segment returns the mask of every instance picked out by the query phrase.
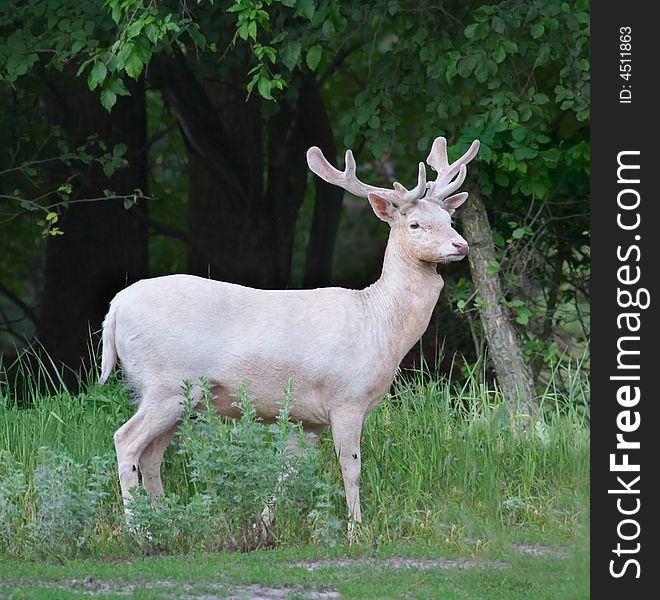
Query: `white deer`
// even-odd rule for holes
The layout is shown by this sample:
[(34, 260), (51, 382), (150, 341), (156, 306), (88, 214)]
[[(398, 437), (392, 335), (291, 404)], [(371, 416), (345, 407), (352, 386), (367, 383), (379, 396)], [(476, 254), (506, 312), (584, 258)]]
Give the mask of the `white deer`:
[(427, 162), (438, 174), (435, 181), (427, 183), (424, 163), (419, 163), (418, 184), (410, 191), (397, 182), (392, 190), (369, 186), (357, 180), (355, 162), (350, 149), (346, 153), (344, 172), (334, 169), (316, 146), (306, 152), (310, 169), (323, 179), (369, 201), (376, 215), (391, 226), (381, 277), (366, 289), (323, 288), (308, 290), (262, 290), (181, 274), (141, 280), (115, 295), (104, 321), (101, 383), (105, 382), (120, 358), (127, 383), (134, 389), (139, 404), (136, 413), (114, 434), (122, 496), (128, 505), (140, 469), (144, 487), (152, 497), (163, 494), (160, 471), (163, 454), (177, 428), (183, 409), (182, 382), (207, 379), (218, 412), (235, 418), (238, 414), (232, 394), (247, 379), (258, 416), (270, 423), (280, 410), (283, 391), (291, 378), (295, 383), (295, 399), (290, 413), (314, 442), (329, 425), (342, 472), (350, 522), (361, 522), (359, 483), (361, 466), (360, 437), (364, 419), (385, 396), (403, 357), (425, 332), (444, 284), (436, 265), (462, 260), (468, 252), (468, 243), (452, 228), (450, 214), (468, 198), (465, 192), (452, 195), (466, 179), (466, 164), (476, 156), (480, 142), (475, 141), (461, 158), (449, 165), (445, 138), (435, 138)]

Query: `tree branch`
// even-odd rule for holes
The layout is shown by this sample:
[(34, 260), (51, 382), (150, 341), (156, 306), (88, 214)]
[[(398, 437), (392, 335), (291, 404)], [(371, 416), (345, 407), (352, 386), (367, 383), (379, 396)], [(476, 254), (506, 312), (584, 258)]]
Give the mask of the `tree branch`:
[(135, 207), (132, 212), (133, 216), (153, 230), (158, 233), (173, 238), (178, 239), (188, 244), (190, 238), (188, 232), (178, 228), (168, 226), (153, 219), (146, 214), (139, 208)]
[(26, 316), (38, 327), (40, 321), (33, 308), (26, 303), (17, 295), (3, 284), (0, 281), (0, 292), (23, 311)]

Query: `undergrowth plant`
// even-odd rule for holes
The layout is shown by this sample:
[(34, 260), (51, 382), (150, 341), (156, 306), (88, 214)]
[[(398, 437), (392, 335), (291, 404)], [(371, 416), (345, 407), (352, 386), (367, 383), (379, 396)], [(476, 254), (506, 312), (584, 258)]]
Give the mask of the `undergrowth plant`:
[[(201, 380), (201, 402), (192, 403), (193, 383), (185, 385), (186, 405), (179, 432), (165, 454), (163, 477), (166, 495), (152, 502), (140, 488), (134, 489), (131, 520), (126, 521), (116, 473), (112, 433), (135, 412), (128, 393), (117, 378), (107, 384), (83, 383), (77, 395), (60, 390), (34, 395), (27, 406), (18, 403), (6, 386), (0, 402), (0, 555), (64, 560), (69, 557), (199, 552), (203, 550), (255, 548), (259, 546), (315, 543), (331, 545), (346, 541), (345, 502), (340, 492), (341, 477), (329, 431), (312, 447), (287, 417), (296, 392), (291, 385), (283, 393), (279, 418), (264, 424), (255, 414), (247, 384), (237, 390), (235, 401), (242, 415), (236, 419), (221, 418), (213, 409), (212, 395)], [(561, 376), (568, 386), (547, 386), (539, 418), (524, 431), (512, 418), (499, 392), (472, 375), (459, 384), (447, 379), (435, 379), (422, 371), (398, 377), (387, 399), (366, 418), (362, 441), (362, 499), (365, 519), (358, 539), (370, 545), (411, 539), (475, 555), (505, 539), (512, 540), (541, 536), (564, 540), (587, 534), (589, 492), (589, 445), (588, 384), (578, 364), (566, 367)], [(276, 510), (268, 530), (260, 525), (261, 512), (269, 504)], [(291, 435), (299, 437), (301, 452), (293, 453), (288, 444)]]
[(22, 544), (21, 536), (25, 520), (25, 499), (27, 486), (25, 476), (19, 464), (10, 452), (3, 450), (0, 454), (0, 547), (4, 548), (5, 552), (11, 554), (18, 554), (18, 550)]
[(39, 454), (38, 463), (33, 476), (33, 493), (34, 511), (27, 524), (27, 539), (37, 553), (75, 555), (78, 549), (87, 549), (95, 545), (95, 530), (97, 522), (103, 516), (104, 502), (108, 495), (107, 488), (112, 475), (113, 458), (108, 455), (95, 456), (86, 464), (77, 463), (72, 458), (65, 454), (42, 448)]
[(62, 561), (64, 556), (69, 557), (87, 553), (98, 544), (96, 529), (98, 522), (106, 516), (109, 481), (112, 476), (112, 457), (107, 455), (94, 457), (86, 464), (78, 464), (68, 455), (41, 447), (39, 451), (35, 469), (32, 473), (25, 473), (21, 466), (11, 454), (4, 451), (0, 457), (0, 532), (7, 552), (18, 556), (38, 557), (49, 556)]
[[(237, 419), (222, 418), (214, 409), (212, 394), (205, 380), (199, 382), (201, 401), (193, 401), (193, 384), (187, 381), (182, 389), (185, 400), (181, 426), (176, 435), (178, 452), (184, 456), (190, 487), (188, 497), (184, 499), (173, 496), (159, 498), (153, 505), (143, 492), (137, 491), (131, 502), (130, 530), (142, 548), (148, 552), (231, 549), (246, 550), (272, 544), (283, 537), (296, 537), (290, 530), (293, 523), (298, 533), (329, 537), (333, 529), (332, 505), (327, 498), (339, 494), (338, 489), (320, 480), (315, 450), (305, 438), (302, 429), (289, 420), (293, 386), (291, 382), (284, 391), (282, 405), (274, 423), (264, 424), (257, 415), (246, 382), (236, 392), (234, 406), (241, 411)], [(277, 515), (271, 524), (264, 523), (262, 516), (264, 509)], [(291, 436), (297, 437), (298, 451), (294, 452), (289, 443)]]

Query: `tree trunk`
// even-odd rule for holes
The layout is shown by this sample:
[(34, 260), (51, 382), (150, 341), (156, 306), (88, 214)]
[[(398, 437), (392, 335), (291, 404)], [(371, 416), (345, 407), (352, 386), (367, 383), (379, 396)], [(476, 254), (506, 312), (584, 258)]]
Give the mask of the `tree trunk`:
[[(332, 265), (334, 250), (338, 229), (343, 196), (343, 190), (322, 180), (318, 177), (314, 177), (315, 198), (314, 209), (303, 277), (303, 287), (312, 288), (329, 286), (332, 282)], [(312, 74), (304, 74), (302, 82), (299, 103), (306, 147), (319, 146), (328, 160), (337, 166), (337, 151), (333, 132), (317, 82)]]
[(291, 285), (291, 258), (297, 215), (303, 200), (306, 186), (305, 141), (302, 135), (300, 109), (284, 100), (280, 101), (263, 129), (262, 102), (255, 91), (249, 101), (245, 100), (246, 68), (239, 64), (221, 81), (206, 77), (202, 83), (195, 68), (182, 55), (159, 57), (153, 64), (152, 79), (161, 88), (179, 123), (188, 149), (189, 169), (188, 225), (189, 229), (188, 268), (190, 273), (260, 288), (285, 288)]
[(297, 216), (305, 196), (307, 173), (305, 153), (306, 149), (301, 130), (301, 120), (299, 111), (284, 100), (278, 102), (278, 113), (270, 118), (268, 126), (267, 177), (267, 187), (264, 200), (264, 208), (268, 207), (270, 214), (268, 226), (274, 229), (275, 236), (273, 252), (277, 259), (278, 287), (290, 288), (292, 281), (292, 258)]
[[(118, 194), (131, 194), (137, 187), (145, 192), (147, 186), (145, 97), (142, 83), (131, 86), (131, 96), (120, 98), (110, 115), (101, 105), (97, 95), (89, 92), (81, 80), (71, 77), (65, 77), (53, 84), (50, 102), (55, 121), (64, 128), (72, 147), (85, 142), (90, 135), (97, 134), (111, 151), (115, 144), (123, 143), (127, 145), (128, 166), (117, 171), (111, 178), (107, 178), (98, 164), (89, 165), (73, 182), (74, 191), (72, 199), (101, 198), (92, 202), (72, 203), (63, 213), (60, 220), (63, 235), (49, 238), (47, 243), (44, 293), (38, 338), (56, 365), (62, 364), (77, 370), (89, 355), (89, 332), (99, 330), (110, 301), (116, 292), (148, 274), (147, 228), (132, 213), (134, 209), (126, 210), (122, 200), (104, 200), (104, 190), (109, 189)], [(75, 377), (67, 372), (66, 383), (75, 383)]]
[(475, 185), (466, 204), (461, 210), (461, 215), (464, 235), (470, 246), (468, 257), (476, 294), (480, 300), (478, 307), (488, 345), (490, 357), (494, 367), (499, 387), (513, 414), (523, 413), (533, 417), (538, 412), (538, 404), (532, 377), (528, 366), (524, 360), (519, 342), (505, 306), (501, 302), (503, 296), (498, 273), (489, 272), (488, 268), (496, 259), (491, 230), (486, 211), (477, 186)]

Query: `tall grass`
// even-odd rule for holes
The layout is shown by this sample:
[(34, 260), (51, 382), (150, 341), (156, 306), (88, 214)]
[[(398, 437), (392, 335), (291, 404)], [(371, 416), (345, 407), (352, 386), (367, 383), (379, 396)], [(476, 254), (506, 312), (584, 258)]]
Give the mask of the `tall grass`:
[[(397, 379), (388, 397), (367, 419), (363, 430), (361, 494), (365, 524), (360, 532), (364, 540), (374, 543), (408, 539), (440, 544), (464, 551), (479, 551), (500, 537), (527, 537), (539, 534), (568, 538), (585, 533), (589, 491), (588, 383), (576, 364), (563, 365), (562, 381), (569, 381), (568, 393), (549, 383), (540, 417), (527, 426), (528, 434), (511, 417), (499, 393), (484, 386), (471, 376), (460, 386), (419, 372)], [(85, 512), (86, 518), (96, 520), (93, 528), (86, 523), (79, 547), (98, 554), (140, 552), (122, 538), (122, 502), (113, 464), (113, 433), (134, 411), (127, 390), (115, 379), (103, 386), (86, 382), (77, 395), (60, 390), (41, 395), (35, 386), (29, 407), (21, 408), (8, 386), (0, 387), (0, 537), (13, 538), (16, 551), (16, 533), (27, 536), (37, 527), (30, 522), (48, 514), (47, 500), (39, 490), (47, 489), (47, 474), (66, 479), (69, 491), (57, 501), (95, 501), (77, 492), (76, 487), (97, 487), (97, 510)], [(335, 491), (342, 480), (329, 433), (318, 444), (315, 475), (318, 494), (303, 515), (285, 511), (276, 515), (275, 541), (332, 543), (341, 539), (343, 528), (335, 525), (345, 518), (345, 502)], [(195, 462), (182, 451), (181, 440), (175, 440), (166, 453), (162, 475), (170, 507), (185, 517), (187, 509), (193, 519), (196, 505), (201, 519), (205, 509), (196, 498)], [(214, 493), (212, 480), (203, 492), (208, 496)], [(76, 479), (71, 470), (78, 469), (84, 474)]]
[(374, 497), (368, 503), (367, 516), (381, 537), (417, 536), (420, 529), (429, 531), (428, 538), (446, 539), (447, 528), (453, 526), (478, 534), (483, 525), (544, 530), (551, 529), (562, 535), (570, 535), (583, 519), (589, 491), (588, 424), (584, 413), (562, 410), (557, 403), (529, 426), (529, 435), (514, 421), (498, 393), (489, 391), (472, 379), (458, 390), (446, 382), (434, 381), (420, 374), (411, 380), (398, 382), (391, 397), (378, 407), (366, 424), (363, 439), (364, 489)]

